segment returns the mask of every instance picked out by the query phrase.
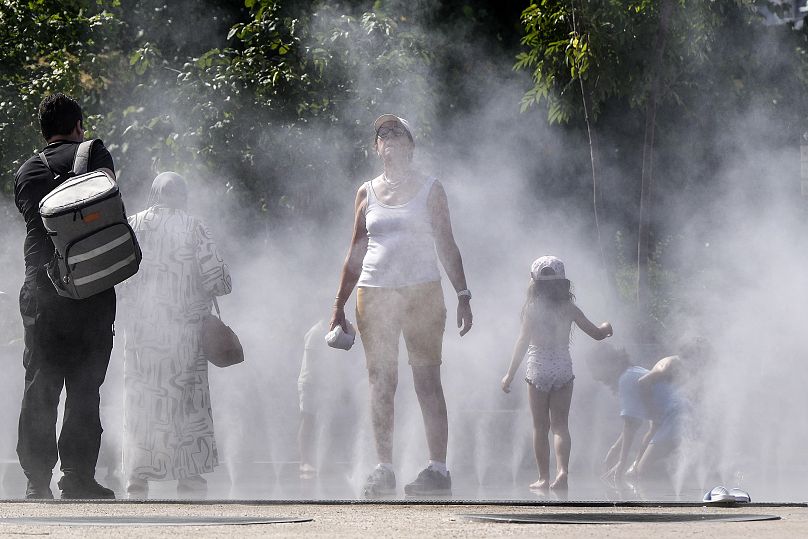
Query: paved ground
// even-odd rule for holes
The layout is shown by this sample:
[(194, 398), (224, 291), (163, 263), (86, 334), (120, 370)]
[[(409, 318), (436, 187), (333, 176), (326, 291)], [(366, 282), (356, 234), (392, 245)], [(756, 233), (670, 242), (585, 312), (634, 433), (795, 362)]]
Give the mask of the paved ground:
[[(33, 535), (51, 535), (57, 537), (109, 538), (113, 534), (117, 537), (226, 537), (291, 536), (336, 537), (467, 537), (532, 536), (544, 534), (554, 537), (682, 537), (708, 534), (712, 538), (756, 537), (763, 538), (808, 536), (808, 509), (804, 506), (752, 506), (733, 508), (690, 506), (666, 507), (599, 507), (478, 505), (448, 504), (433, 505), (348, 503), (342, 504), (304, 503), (274, 504), (240, 502), (216, 503), (60, 503), (0, 502), (0, 536)], [(467, 513), (570, 514), (575, 515), (605, 513), (615, 516), (648, 513), (659, 515), (715, 515), (763, 514), (780, 516), (781, 520), (753, 522), (711, 522), (600, 524), (528, 524), (482, 523), (467, 520), (460, 515)], [(200, 526), (191, 524), (176, 526), (145, 524), (149, 520), (167, 519), (171, 517), (190, 520), (217, 517), (240, 517), (261, 518), (288, 517), (311, 518), (309, 522), (276, 524)], [(6, 521), (23, 517), (83, 519), (83, 524), (63, 525), (40, 525)], [(123, 526), (87, 525), (90, 520), (97, 517), (136, 520), (141, 524)]]

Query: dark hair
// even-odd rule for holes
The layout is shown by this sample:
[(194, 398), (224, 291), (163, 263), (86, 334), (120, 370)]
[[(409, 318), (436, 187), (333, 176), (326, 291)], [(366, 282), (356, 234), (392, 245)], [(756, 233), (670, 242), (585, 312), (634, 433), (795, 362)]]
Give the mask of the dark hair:
[[(575, 299), (574, 295), (571, 291), (571, 284), (569, 280), (565, 278), (560, 279), (540, 280), (531, 278), (530, 284), (528, 288), (526, 302), (523, 308), (523, 316), (528, 306), (538, 301), (541, 301), (551, 305), (559, 305), (565, 303), (572, 303)], [(555, 275), (555, 271), (549, 267), (544, 267), (539, 274), (542, 276), (550, 276)]]
[(585, 361), (592, 375), (595, 380), (606, 384), (616, 391), (619, 379), (625, 370), (631, 366), (631, 361), (629, 355), (623, 347), (619, 349), (608, 344), (598, 345), (600, 346), (586, 354)]
[(52, 137), (58, 135), (69, 135), (75, 127), (77, 122), (83, 122), (83, 117), (81, 108), (78, 102), (73, 98), (62, 93), (55, 93), (44, 98), (40, 105), (38, 114), (40, 126), (43, 137), (47, 140)]

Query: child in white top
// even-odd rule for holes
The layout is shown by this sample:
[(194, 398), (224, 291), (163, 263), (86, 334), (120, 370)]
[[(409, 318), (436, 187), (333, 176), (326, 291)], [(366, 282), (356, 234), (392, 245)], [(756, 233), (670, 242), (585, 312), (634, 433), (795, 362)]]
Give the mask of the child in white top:
[[(607, 322), (595, 327), (574, 303), (574, 297), (570, 291), (570, 281), (566, 279), (563, 262), (554, 256), (542, 256), (533, 262), (531, 269), (531, 280), (522, 314), (521, 330), (515, 345), (509, 369), (501, 382), (503, 391), (509, 394), (511, 383), (527, 351), (528, 357), (526, 379), (529, 390), (529, 398), (534, 427), (534, 449), (540, 477), (529, 488), (540, 489), (548, 488), (566, 489), (571, 442), (568, 421), (574, 378), (569, 350), (569, 341), (571, 326), (574, 321), (592, 339), (601, 340), (612, 335), (612, 326)], [(551, 427), (553, 432), (557, 467), (556, 479), (549, 484), (549, 449), (548, 432)]]

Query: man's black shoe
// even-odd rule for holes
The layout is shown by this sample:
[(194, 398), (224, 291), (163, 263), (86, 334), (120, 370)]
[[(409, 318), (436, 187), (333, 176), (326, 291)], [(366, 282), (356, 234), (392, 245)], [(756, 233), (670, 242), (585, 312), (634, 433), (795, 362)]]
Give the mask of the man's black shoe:
[(84, 477), (73, 474), (66, 474), (58, 481), (58, 486), (62, 492), (61, 499), (115, 499), (115, 495), (113, 491), (97, 483), (93, 477)]
[(50, 488), (50, 479), (46, 480), (37, 480), (35, 481), (28, 479), (25, 497), (27, 499), (41, 499), (45, 500), (54, 499), (53, 493)]
[(448, 471), (445, 476), (441, 473), (428, 467), (421, 471), (415, 480), (405, 486), (404, 490), (406, 496), (449, 496), (452, 494), (451, 487), (451, 477)]

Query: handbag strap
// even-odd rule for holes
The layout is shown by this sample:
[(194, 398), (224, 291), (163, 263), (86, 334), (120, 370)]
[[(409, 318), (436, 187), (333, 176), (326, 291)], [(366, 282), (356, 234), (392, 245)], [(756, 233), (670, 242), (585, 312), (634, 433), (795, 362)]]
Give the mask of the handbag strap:
[(217, 314), (218, 317), (221, 321), (221, 314), (217, 299), (216, 300), (216, 296), (213, 296), (212, 301), (213, 299), (213, 305)]

